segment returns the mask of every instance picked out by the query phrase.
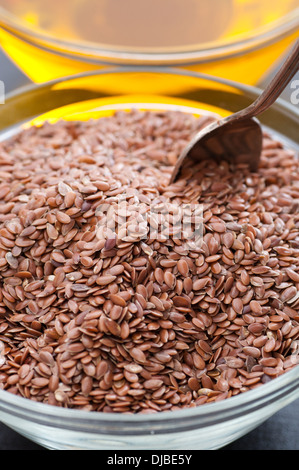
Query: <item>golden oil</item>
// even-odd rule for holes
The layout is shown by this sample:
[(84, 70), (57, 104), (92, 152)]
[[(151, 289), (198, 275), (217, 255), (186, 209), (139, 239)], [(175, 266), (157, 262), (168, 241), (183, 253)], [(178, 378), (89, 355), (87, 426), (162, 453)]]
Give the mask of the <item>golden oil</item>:
[(17, 65), (35, 82), (39, 83), (68, 75), (102, 68), (118, 64), (142, 64), (175, 66), (255, 85), (299, 34), (299, 0), (150, 0), (53, 0), (49, 2), (42, 0), (0, 0), (0, 44)]

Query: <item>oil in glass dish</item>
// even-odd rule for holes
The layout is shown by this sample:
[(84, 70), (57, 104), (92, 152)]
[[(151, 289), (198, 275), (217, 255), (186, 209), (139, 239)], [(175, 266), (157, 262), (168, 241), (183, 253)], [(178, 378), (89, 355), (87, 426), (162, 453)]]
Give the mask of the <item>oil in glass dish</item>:
[(7, 53), (33, 81), (40, 82), (80, 72), (118, 64), (166, 65), (177, 66), (250, 84), (256, 84), (268, 68), (280, 55), (299, 33), (299, 0), (215, 0), (208, 2), (201, 0), (150, 0), (85, 0), (54, 0), (45, 4), (44, 0), (0, 0), (0, 40)]

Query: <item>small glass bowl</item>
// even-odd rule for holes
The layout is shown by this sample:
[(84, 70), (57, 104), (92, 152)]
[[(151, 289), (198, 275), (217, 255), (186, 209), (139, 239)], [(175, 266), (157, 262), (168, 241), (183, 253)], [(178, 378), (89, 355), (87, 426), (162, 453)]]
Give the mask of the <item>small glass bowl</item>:
[[(144, 415), (115, 414), (66, 409), (35, 402), (0, 390), (0, 420), (6, 425), (27, 438), (49, 449), (66, 450), (139, 450), (218, 449), (237, 439), (255, 428), (282, 408), (299, 398), (299, 368), (297, 364), (293, 369), (257, 388), (219, 402), (205, 404), (195, 408)], [(6, 103), (0, 106), (0, 130), (2, 139), (18, 131), (20, 127), (32, 122), (38, 124), (46, 119), (54, 120), (67, 116), (70, 120), (107, 115), (117, 108), (142, 108), (163, 109), (176, 108), (195, 113), (205, 112), (226, 115), (238, 110), (251, 103), (259, 93), (258, 89), (200, 74), (164, 69), (134, 69), (120, 68), (108, 71), (82, 74), (36, 86), (28, 86), (7, 96)], [(260, 119), (266, 129), (293, 147), (299, 149), (299, 110), (279, 99)], [(298, 363), (298, 350), (293, 359)]]
[[(279, 2), (272, 6), (272, 11), (267, 11), (272, 2), (259, 2), (255, 0), (222, 1), (215, 5), (205, 2), (185, 2), (184, 13), (176, 11), (183, 9), (179, 2), (174, 3), (173, 12), (168, 12), (168, 27), (172, 26), (172, 34), (178, 30), (178, 39), (182, 30), (197, 31), (195, 37), (189, 42), (179, 42), (175, 45), (156, 45), (140, 46), (144, 29), (153, 29), (152, 37), (158, 36), (157, 30), (163, 28), (163, 14), (148, 17), (144, 28), (126, 45), (128, 26), (125, 19), (114, 12), (114, 18), (119, 16), (120, 44), (115, 40), (90, 41), (80, 39), (69, 24), (69, 19), (82, 4), (83, 8), (81, 15), (82, 24), (96, 23), (100, 19), (105, 26), (112, 18), (108, 2), (102, 2), (102, 11), (98, 5), (95, 14), (90, 3), (65, 1), (59, 8), (64, 19), (59, 31), (51, 34), (37, 27), (39, 15), (51, 22), (50, 17), (54, 7), (49, 8), (40, 0), (24, 4), (19, 15), (12, 13), (19, 3), (0, 1), (0, 44), (10, 57), (33, 82), (39, 83), (77, 73), (113, 66), (142, 65), (178, 67), (234, 80), (253, 85), (260, 82), (299, 34), (299, 5), (298, 0)], [(140, 29), (142, 22), (140, 11), (129, 11), (133, 3), (128, 2), (128, 16)], [(206, 24), (210, 25), (207, 31), (215, 31), (219, 34), (212, 35), (213, 39), (200, 40), (201, 31)], [(252, 14), (257, 18), (265, 16), (265, 24), (256, 27), (250, 19)], [(155, 13), (158, 4), (161, 12), (161, 5), (157, 0), (152, 6)], [(278, 4), (282, 15), (274, 13)], [(237, 22), (236, 26), (229, 23), (233, 17)], [(158, 29), (155, 18), (160, 20)], [(180, 15), (179, 20), (172, 15)], [(105, 3), (110, 13), (108, 15)], [(210, 12), (205, 14), (205, 8)], [(25, 21), (29, 14), (30, 19)], [(11, 7), (9, 12), (7, 6)]]

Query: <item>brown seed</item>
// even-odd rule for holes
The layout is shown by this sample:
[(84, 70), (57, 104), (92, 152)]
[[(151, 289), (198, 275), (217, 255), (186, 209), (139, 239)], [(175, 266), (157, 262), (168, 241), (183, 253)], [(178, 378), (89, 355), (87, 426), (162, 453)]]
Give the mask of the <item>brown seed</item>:
[(217, 380), (217, 386), (218, 390), (223, 391), (221, 392), (225, 392), (229, 389), (229, 385), (228, 381), (221, 377)]
[(164, 274), (164, 280), (166, 284), (170, 289), (174, 289), (176, 282), (176, 277), (171, 272), (167, 271)]
[(117, 305), (121, 307), (125, 307), (126, 305), (126, 300), (124, 298), (117, 294), (111, 294), (110, 297), (111, 301), (116, 305)]
[(109, 274), (115, 276), (117, 276), (123, 273), (124, 271), (124, 266), (122, 265), (118, 265), (111, 267), (109, 270)]
[(42, 388), (47, 386), (49, 382), (49, 380), (48, 378), (38, 377), (36, 378), (32, 378), (31, 383), (33, 387)]
[(118, 326), (118, 323), (111, 319), (107, 319), (106, 325), (111, 334), (115, 335), (116, 336), (120, 336), (121, 334), (121, 328), (119, 324)]
[(138, 348), (134, 347), (130, 352), (131, 355), (137, 362), (144, 363), (146, 362), (146, 357), (142, 350)]
[(202, 330), (205, 330), (205, 326), (203, 321), (200, 319), (196, 317), (192, 318), (192, 323), (198, 328)]
[(70, 208), (74, 203), (76, 198), (76, 193), (71, 190), (67, 192), (66, 193), (64, 199), (65, 206), (66, 208)]
[(193, 283), (193, 290), (198, 291), (196, 290), (200, 290), (206, 287), (209, 282), (210, 282), (210, 278), (206, 277), (204, 278), (195, 280)]
[(19, 264), (17, 258), (15, 258), (11, 252), (7, 252), (9, 253), (6, 253), (5, 257), (8, 263), (13, 269), (17, 269)]
[(164, 274), (162, 269), (160, 268), (156, 268), (154, 272), (155, 278), (158, 283), (162, 285), (164, 281)]
[(173, 298), (173, 302), (176, 307), (183, 307), (188, 308), (190, 305), (190, 299), (186, 298), (182, 296), (177, 296)]
[(129, 363), (124, 366), (124, 370), (125, 369), (129, 372), (136, 374), (141, 373), (143, 369), (142, 366), (139, 365), (134, 363)]
[(223, 234), (223, 243), (227, 249), (231, 248), (234, 242), (235, 238), (233, 233), (229, 232)]
[(264, 346), (264, 351), (268, 353), (269, 352), (273, 351), (274, 347), (275, 349), (276, 342), (274, 338), (269, 338), (271, 339), (268, 339)]
[(195, 391), (199, 390), (200, 386), (200, 385), (199, 381), (195, 378), (191, 378), (188, 380), (188, 384), (189, 388), (193, 391)]
[(71, 221), (71, 219), (69, 215), (61, 211), (57, 211), (56, 216), (58, 221), (62, 223), (63, 224), (69, 224)]
[(163, 385), (163, 381), (158, 379), (149, 379), (144, 382), (143, 385), (145, 388), (146, 389), (154, 390), (159, 388)]
[(246, 270), (242, 270), (240, 278), (241, 278), (241, 282), (246, 286), (248, 286), (250, 282), (250, 277), (247, 271)]
[(69, 192), (72, 192), (72, 188), (68, 185), (65, 183), (61, 181), (60, 183), (59, 181), (58, 188), (59, 193), (63, 196), (67, 196), (65, 195)]
[(226, 227), (224, 223), (220, 223), (217, 222), (209, 224), (211, 225), (211, 229), (216, 232), (220, 233), (224, 233), (226, 231)]
[(286, 272), (290, 279), (297, 283), (299, 283), (299, 273), (298, 273), (293, 270), (289, 268), (286, 268)]
[(57, 389), (59, 385), (59, 378), (58, 376), (52, 375), (49, 380), (49, 389), (51, 392), (55, 392)]
[(286, 302), (293, 298), (297, 293), (297, 290), (295, 286), (290, 286), (284, 290), (280, 296), (280, 300), (283, 302)]
[(23, 379), (29, 374), (30, 370), (30, 366), (27, 364), (23, 364), (20, 368), (18, 372), (19, 377), (22, 379)]
[(51, 256), (53, 260), (57, 262), (58, 263), (63, 263), (65, 262), (65, 258), (62, 253), (57, 251), (57, 252), (54, 251)]
[(252, 300), (249, 305), (250, 305), (250, 307), (253, 313), (258, 315), (262, 315), (262, 307), (260, 303), (258, 301)]
[(87, 376), (82, 379), (81, 386), (82, 392), (84, 396), (88, 396), (91, 392), (93, 387), (93, 381), (91, 377), (89, 376)]
[(256, 347), (252, 347), (248, 346), (243, 348), (243, 352), (247, 355), (251, 356), (257, 359), (260, 357), (261, 353), (261, 351)]
[(234, 369), (236, 368), (240, 368), (244, 367), (244, 361), (238, 358), (232, 357), (226, 357), (225, 361), (228, 366), (229, 367)]
[(186, 260), (182, 259), (181, 258), (178, 262), (177, 267), (179, 272), (183, 277), (187, 277), (189, 272), (189, 268), (187, 263)]
[(260, 323), (253, 323), (248, 326), (248, 331), (249, 331), (254, 334), (259, 334), (263, 332), (266, 326)]
[[(143, 414), (197, 406), (226, 399), (263, 384), (294, 367), (292, 351), (299, 334), (298, 313), (299, 300), (298, 163), (295, 154), (278, 141), (264, 133), (261, 168), (253, 174), (242, 164), (233, 167), (227, 162), (202, 161), (189, 163), (176, 183), (169, 185), (172, 167), (193, 134), (215, 119), (173, 111), (161, 112), (132, 110), (96, 120), (77, 122), (61, 121), (20, 131), (17, 136), (1, 141), (0, 216), (0, 369), (1, 387), (6, 391), (49, 405), (88, 410), (93, 412)], [(192, 237), (199, 216), (203, 236), (196, 243)]]
[(71, 287), (72, 291), (77, 292), (85, 292), (89, 290), (89, 287), (84, 284), (73, 284)]
[(46, 230), (48, 235), (50, 239), (56, 240), (58, 237), (58, 231), (56, 230), (54, 226), (49, 223), (47, 223)]
[(243, 303), (241, 299), (242, 298), (234, 298), (232, 302), (232, 306), (236, 313), (241, 314), (243, 311)]
[(192, 358), (193, 356), (193, 362), (196, 369), (204, 370), (206, 365), (203, 359), (199, 354), (193, 353)]
[(116, 276), (110, 275), (104, 275), (102, 276), (98, 276), (96, 283), (101, 286), (105, 286), (113, 282), (116, 278)]
[(88, 256), (83, 256), (85, 257), (81, 257), (81, 264), (86, 267), (90, 267), (93, 266), (94, 262), (92, 258)]

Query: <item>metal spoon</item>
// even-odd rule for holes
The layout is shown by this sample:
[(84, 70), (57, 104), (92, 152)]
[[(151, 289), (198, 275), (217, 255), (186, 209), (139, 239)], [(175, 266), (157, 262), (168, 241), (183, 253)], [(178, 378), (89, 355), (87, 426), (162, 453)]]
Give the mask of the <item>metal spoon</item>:
[(297, 40), (294, 47), (281, 67), (272, 80), (262, 93), (251, 105), (240, 111), (218, 121), (216, 121), (199, 131), (182, 152), (175, 166), (170, 182), (171, 183), (175, 182), (181, 176), (183, 168), (189, 167), (199, 160), (212, 158), (219, 162), (225, 160), (237, 164), (242, 163), (246, 163), (252, 171), (256, 171), (258, 167), (260, 159), (262, 147), (262, 131), (261, 126), (256, 117), (270, 107), (277, 99), (299, 68), (299, 40)]

